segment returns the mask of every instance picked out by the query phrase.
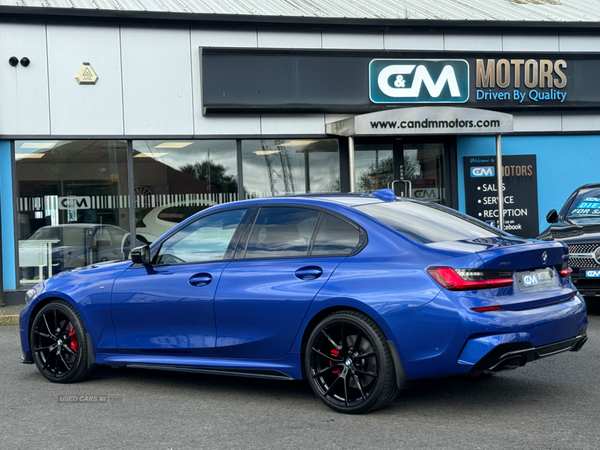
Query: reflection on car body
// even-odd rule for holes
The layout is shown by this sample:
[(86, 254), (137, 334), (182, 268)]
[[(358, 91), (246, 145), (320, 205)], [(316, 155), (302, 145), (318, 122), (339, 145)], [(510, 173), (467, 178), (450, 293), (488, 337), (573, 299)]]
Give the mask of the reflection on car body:
[(386, 189), (369, 195), (348, 194), (277, 197), (242, 201), (211, 207), (182, 222), (154, 243), (131, 250), (132, 260), (94, 265), (56, 276), (30, 290), (20, 320), (23, 362), (33, 362), (49, 381), (65, 383), (89, 378), (95, 364), (192, 371), (282, 379), (307, 379), (319, 400), (338, 412), (353, 413), (372, 411), (387, 405), (411, 380), (457, 374), (492, 373), (516, 368), (542, 357), (580, 349), (586, 341), (586, 305), (571, 282), (565, 261), (566, 247), (563, 243), (520, 239), (453, 210), (435, 204), (396, 197)]

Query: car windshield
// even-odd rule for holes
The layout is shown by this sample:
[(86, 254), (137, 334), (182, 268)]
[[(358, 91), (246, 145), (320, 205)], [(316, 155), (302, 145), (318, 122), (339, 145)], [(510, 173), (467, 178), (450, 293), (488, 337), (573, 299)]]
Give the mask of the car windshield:
[(358, 206), (358, 209), (400, 232), (404, 235), (418, 242), (426, 244), (439, 242), (469, 240), (494, 237), (503, 237), (508, 236), (501, 231), (485, 224), (459, 212), (436, 204), (410, 201), (396, 201), (387, 203), (380, 203)]
[(27, 240), (58, 240), (60, 246), (86, 246), (86, 232), (90, 228), (61, 226), (51, 227), (43, 227), (39, 229), (30, 236)]
[(593, 189), (589, 189), (581, 190), (570, 206), (566, 216), (567, 219), (575, 223), (600, 223), (600, 189), (595, 188)]

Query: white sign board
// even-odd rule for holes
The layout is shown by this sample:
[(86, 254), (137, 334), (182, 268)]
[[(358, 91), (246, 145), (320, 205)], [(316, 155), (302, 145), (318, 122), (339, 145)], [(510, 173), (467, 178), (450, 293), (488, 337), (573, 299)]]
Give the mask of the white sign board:
[(328, 134), (346, 136), (420, 135), (443, 134), (486, 134), (491, 135), (509, 133), (513, 131), (513, 115), (472, 108), (437, 106), (439, 107), (421, 107), (392, 109), (361, 115), (327, 124), (326, 129)]

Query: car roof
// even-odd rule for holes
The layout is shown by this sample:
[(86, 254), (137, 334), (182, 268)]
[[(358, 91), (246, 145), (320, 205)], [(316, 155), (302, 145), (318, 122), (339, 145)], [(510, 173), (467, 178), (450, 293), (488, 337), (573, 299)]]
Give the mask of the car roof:
[(600, 188), (600, 183), (593, 183), (589, 184), (583, 185), (576, 189), (576, 191), (580, 191), (586, 189)]
[(120, 228), (113, 225), (109, 224), (85, 223), (67, 223), (69, 224), (49, 225), (41, 227), (40, 228), (48, 229), (53, 228), (93, 228), (102, 226), (105, 227), (111, 227)]
[(284, 203), (288, 202), (293, 203), (297, 202), (310, 204), (325, 203), (339, 204), (351, 207), (376, 203), (384, 203), (384, 201), (369, 194), (359, 194), (337, 193), (328, 194), (320, 193), (316, 193), (314, 194), (286, 195), (262, 198), (250, 199), (246, 200), (247, 202), (258, 203), (270, 203), (279, 202)]

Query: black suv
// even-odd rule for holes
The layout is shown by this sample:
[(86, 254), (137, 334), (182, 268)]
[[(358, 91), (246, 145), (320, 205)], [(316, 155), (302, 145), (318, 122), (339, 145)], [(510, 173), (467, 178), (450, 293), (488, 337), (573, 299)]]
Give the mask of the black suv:
[(559, 240), (565, 242), (569, 248), (569, 256), (568, 265), (573, 270), (572, 277), (573, 283), (584, 296), (600, 296), (600, 184), (589, 184), (580, 187), (571, 194), (559, 212), (554, 209), (549, 212), (546, 217), (551, 226), (542, 232), (538, 238), (544, 240)]

